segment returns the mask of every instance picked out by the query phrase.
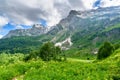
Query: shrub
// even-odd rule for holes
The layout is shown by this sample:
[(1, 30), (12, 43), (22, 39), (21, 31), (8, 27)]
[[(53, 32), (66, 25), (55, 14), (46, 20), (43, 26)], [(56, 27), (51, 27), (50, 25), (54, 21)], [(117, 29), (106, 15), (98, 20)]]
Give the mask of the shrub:
[(114, 50), (114, 48), (112, 44), (108, 42), (106, 42), (102, 45), (104, 46), (101, 46), (98, 52), (97, 60), (98, 59), (102, 59), (106, 58), (112, 54)]
[(25, 55), (24, 60), (25, 61), (27, 61), (33, 59), (37, 59), (38, 54), (37, 56), (38, 52), (34, 51), (34, 52), (29, 53), (31, 54)]
[(120, 44), (114, 44), (115, 50), (120, 48)]
[(66, 58), (64, 55), (63, 57), (61, 53), (62, 53), (62, 52), (61, 48), (54, 46), (54, 44), (50, 42), (48, 42), (44, 44), (43, 45), (40, 49), (40, 51), (35, 51), (29, 54), (30, 55), (26, 55), (25, 59), (24, 57), (24, 61), (28, 61), (28, 60), (41, 58), (43, 61), (47, 61), (54, 60), (61, 61), (62, 60), (62, 56), (64, 59), (65, 61), (66, 59)]
[(62, 51), (60, 50), (62, 49), (53, 45), (55, 44), (48, 42), (44, 44), (41, 48), (39, 53), (39, 57), (43, 60), (45, 61), (56, 60), (60, 58), (60, 55)]

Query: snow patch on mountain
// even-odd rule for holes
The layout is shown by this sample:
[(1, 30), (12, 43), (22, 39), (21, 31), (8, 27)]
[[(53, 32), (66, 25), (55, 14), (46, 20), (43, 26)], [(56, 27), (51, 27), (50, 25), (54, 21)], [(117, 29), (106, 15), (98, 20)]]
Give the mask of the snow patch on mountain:
[(68, 46), (72, 46), (73, 43), (72, 42), (70, 37), (68, 37), (68, 38), (61, 42), (56, 43), (55, 46), (58, 46), (65, 50), (70, 49), (66, 47)]

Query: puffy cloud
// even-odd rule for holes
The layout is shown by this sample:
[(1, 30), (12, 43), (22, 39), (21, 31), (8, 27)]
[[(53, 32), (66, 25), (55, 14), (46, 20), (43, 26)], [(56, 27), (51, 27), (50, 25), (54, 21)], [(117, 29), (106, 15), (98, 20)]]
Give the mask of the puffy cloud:
[[(36, 23), (40, 23), (40, 20), (45, 20), (49, 26), (51, 26), (57, 24), (60, 20), (68, 15), (69, 11), (73, 9), (78, 10), (82, 10), (91, 9), (93, 8), (93, 4), (97, 1), (99, 1), (99, 0), (0, 0), (0, 14), (4, 15), (10, 19), (10, 21), (16, 24), (18, 24), (31, 25)], [(118, 0), (100, 0), (100, 4), (101, 7), (105, 7), (112, 6), (120, 5), (120, 1)]]
[(120, 0), (101, 0), (101, 5), (100, 3), (101, 7), (106, 7), (115, 6), (119, 6), (120, 4)]
[(20, 25), (18, 25), (17, 24), (16, 29), (24, 29), (24, 27)]
[(77, 1), (69, 0), (28, 0), (30, 1), (26, 0), (0, 0), (0, 12), (5, 15), (13, 22), (17, 24), (21, 24), (30, 25), (35, 23), (39, 23), (40, 18), (41, 19), (46, 20), (49, 26), (53, 25), (59, 22), (59, 20), (66, 16), (67, 16), (68, 13), (71, 9), (75, 9), (79, 10), (84, 8), (84, 6), (82, 0), (75, 0)]
[(92, 9), (94, 4), (96, 1), (97, 0), (87, 0), (89, 1), (82, 0), (86, 9)]
[(0, 35), (0, 40), (3, 36), (4, 35)]
[(2, 36), (4, 35), (1, 35), (2, 32), (3, 34), (3, 29), (2, 29), (4, 25), (8, 24), (9, 21), (8, 18), (1, 16), (0, 15), (0, 38), (4, 37)]
[(8, 24), (9, 21), (8, 18), (1, 16), (0, 17), (0, 28), (5, 25)]
[[(16, 29), (22, 29), (28, 26), (32, 25), (36, 23), (43, 23), (43, 25), (46, 25), (51, 26), (57, 24), (61, 19), (66, 17), (70, 11), (71, 10), (85, 10), (94, 8), (99, 7), (103, 7), (116, 6), (120, 5), (120, 0), (0, 0), (0, 35), (1, 33), (0, 38), (1, 37), (7, 33), (8, 33), (9, 30), (13, 29), (13, 27), (12, 29), (13, 25), (15, 30)], [(7, 29), (1, 28), (5, 26), (4, 25), (8, 24), (8, 21), (11, 25), (12, 23), (12, 26), (8, 25)], [(8, 27), (11, 27), (11, 28), (8, 29)]]

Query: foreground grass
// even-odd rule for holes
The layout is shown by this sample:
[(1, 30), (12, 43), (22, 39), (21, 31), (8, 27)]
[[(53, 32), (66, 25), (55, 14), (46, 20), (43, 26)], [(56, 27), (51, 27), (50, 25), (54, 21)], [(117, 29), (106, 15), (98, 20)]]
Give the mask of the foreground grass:
[(87, 63), (91, 63), (95, 60), (85, 60), (73, 58), (67, 58), (67, 61), (72, 62), (80, 62)]
[(0, 80), (12, 80), (13, 78), (19, 80), (119, 80), (120, 78), (120, 50), (117, 50), (113, 55), (106, 59), (101, 61), (82, 60), (76, 59), (68, 58), (68, 60), (64, 62), (54, 62), (56, 61), (45, 62), (41, 60), (33, 60), (26, 62), (25, 62), (21, 60), (13, 62), (9, 64), (8, 63), (0, 66)]

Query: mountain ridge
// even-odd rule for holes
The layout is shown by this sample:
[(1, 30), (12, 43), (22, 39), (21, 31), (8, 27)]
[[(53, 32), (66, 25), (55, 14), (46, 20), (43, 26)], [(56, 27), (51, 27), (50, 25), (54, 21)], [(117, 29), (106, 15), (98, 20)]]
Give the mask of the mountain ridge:
[[(95, 20), (97, 16), (97, 19), (103, 19), (104, 21), (104, 18), (109, 18), (113, 16), (113, 12), (115, 16), (116, 15), (120, 14), (119, 13), (118, 11), (120, 11), (117, 9), (120, 9), (120, 6), (115, 6), (117, 7), (113, 7), (101, 8), (95, 9), (84, 11), (80, 11), (72, 10), (70, 11), (68, 16), (65, 18), (61, 20), (60, 21), (57, 25), (56, 23), (56, 26), (52, 26), (52, 29), (49, 29), (49, 31), (47, 27), (43, 27), (42, 25), (38, 24), (33, 25), (33, 26), (30, 31), (30, 29), (19, 29), (10, 31), (7, 35), (4, 36), (4, 38), (10, 37), (12, 36), (35, 36), (35, 30), (34, 31), (36, 25), (37, 26), (36, 28), (37, 28), (36, 31), (37, 29), (41, 31), (38, 31), (38, 33), (36, 33), (36, 36), (43, 34), (44, 34), (48, 33), (56, 28), (56, 27), (59, 28), (61, 27), (61, 29), (68, 27), (71, 29), (69, 30), (74, 29), (74, 25), (70, 25), (73, 24), (72, 20), (76, 21), (74, 20), (76, 19), (77, 20), (80, 22), (83, 22), (78, 20), (81, 20), (79, 19), (83, 20), (87, 18), (90, 18), (90, 20), (94, 20), (95, 17)], [(110, 11), (112, 9), (116, 10), (116, 12)], [(83, 27), (86, 25), (81, 24), (81, 25), (79, 24), (78, 28), (79, 26), (83, 25)], [(106, 15), (106, 17), (103, 17), (103, 15)], [(9, 35), (12, 34), (13, 31), (13, 35)], [(38, 28), (37, 27), (40, 27), (40, 29)], [(110, 18), (113, 19), (115, 18)], [(31, 31), (32, 33), (30, 33)], [(31, 35), (33, 34), (34, 34), (34, 35)], [(74, 18), (75, 16), (75, 19)], [(89, 22), (89, 19), (88, 20)], [(18, 32), (20, 33), (17, 33)], [(21, 34), (23, 35), (20, 35)]]
[[(115, 7), (101, 8), (94, 10), (84, 11), (80, 11), (72, 10), (66, 18), (62, 19), (59, 23), (54, 26), (53, 26), (49, 29), (48, 29), (45, 27), (42, 28), (44, 29), (38, 29), (38, 27), (32, 27), (32, 28), (34, 35), (31, 36), (27, 35), (22, 35), (23, 38), (26, 38), (24, 43), (24, 40), (23, 42), (25, 46), (26, 44), (26, 47), (30, 47), (30, 43), (28, 46), (26, 42), (29, 42), (30, 38), (32, 41), (31, 44), (35, 44), (33, 43), (32, 42), (36, 42), (40, 45), (42, 45), (38, 43), (43, 43), (47, 41), (50, 41), (56, 44), (58, 43), (62, 43), (62, 47), (66, 47), (66, 49), (75, 48), (79, 49), (92, 48), (94, 49), (99, 47), (104, 41), (109, 41), (113, 43), (115, 43), (119, 42), (120, 38), (119, 33), (120, 35), (120, 6)], [(11, 36), (13, 37), (8, 37), (8, 39), (2, 38), (4, 39), (0, 40), (0, 44), (1, 43), (5, 46), (1, 46), (2, 49), (8, 49), (5, 45), (8, 41), (9, 43), (9, 39), (14, 41), (15, 37), (16, 36)], [(66, 44), (68, 41), (67, 42), (68, 37), (70, 41), (68, 42), (72, 43), (72, 45)], [(22, 38), (21, 37), (17, 36), (18, 41), (19, 43)], [(37, 32), (39, 33), (35, 33), (33, 28), (35, 28), (35, 29), (40, 31)], [(35, 47), (33, 48), (37, 47), (35, 45), (31, 47)], [(47, 31), (44, 32), (44, 30), (45, 30)], [(64, 43), (62, 42), (67, 41)], [(32, 29), (27, 29), (30, 30)], [(43, 33), (42, 31), (43, 30)], [(16, 46), (17, 48), (17, 45)]]
[(8, 34), (3, 37), (4, 38), (9, 38), (13, 36), (38, 36), (44, 34), (48, 32), (48, 28), (43, 26), (40, 24), (36, 24), (31, 27), (33, 28), (25, 29), (21, 29), (11, 30)]

